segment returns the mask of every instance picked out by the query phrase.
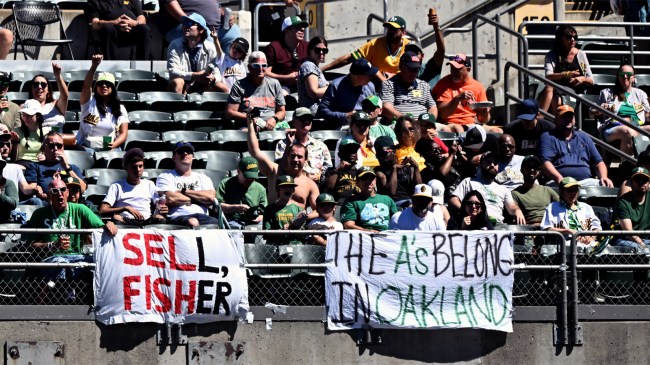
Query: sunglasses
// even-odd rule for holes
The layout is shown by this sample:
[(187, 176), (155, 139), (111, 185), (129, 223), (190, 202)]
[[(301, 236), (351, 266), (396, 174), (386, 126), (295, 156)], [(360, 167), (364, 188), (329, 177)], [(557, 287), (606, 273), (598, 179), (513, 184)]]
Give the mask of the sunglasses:
[(50, 188), (49, 190), (50, 194), (55, 195), (57, 195), (65, 193), (68, 189), (67, 187), (62, 187), (60, 188)]
[(183, 22), (183, 26), (189, 28), (193, 26), (197, 25), (199, 24), (195, 22), (190, 20), (187, 20)]
[(101, 88), (104, 87), (108, 88), (112, 88), (112, 84), (108, 82), (104, 81), (101, 81), (96, 83), (96, 86)]
[(59, 149), (63, 149), (64, 145), (61, 143), (49, 143), (47, 144), (48, 148), (49, 148), (53, 150), (56, 148)]
[(252, 63), (250, 64), (249, 64), (253, 69), (258, 70), (263, 70), (267, 68), (268, 66), (268, 64), (264, 63)]
[(0, 148), (5, 147), (11, 147), (11, 143), (9, 142), (0, 142)]
[(48, 87), (48, 83), (46, 82), (33, 82), (32, 85), (33, 88), (37, 88), (39, 87), (44, 89)]
[(575, 34), (565, 34), (565, 36), (564, 36), (566, 40), (570, 40), (575, 39), (575, 41), (578, 41), (578, 36), (577, 34), (573, 35)]
[(634, 76), (634, 72), (619, 72), (618, 75), (620, 77), (629, 77), (627, 78)]
[(322, 48), (318, 47), (314, 48), (314, 50), (316, 53), (328, 54), (329, 50), (328, 48)]
[(503, 148), (510, 149), (514, 149), (516, 146), (512, 144), (501, 144), (500, 146)]
[(461, 57), (457, 55), (455, 56), (453, 56), (449, 57), (448, 61), (452, 61), (468, 66), (470, 65), (470, 61), (468, 59), (464, 59)]
[(468, 202), (466, 203), (467, 207), (480, 207), (481, 205), (481, 203), (479, 202)]

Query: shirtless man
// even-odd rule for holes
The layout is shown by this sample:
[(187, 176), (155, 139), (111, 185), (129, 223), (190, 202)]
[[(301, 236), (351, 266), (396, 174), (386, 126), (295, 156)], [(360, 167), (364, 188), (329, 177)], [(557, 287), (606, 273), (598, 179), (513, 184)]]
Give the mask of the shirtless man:
[(260, 170), (268, 179), (268, 190), (267, 188), (268, 201), (275, 201), (277, 198), (277, 193), (275, 187), (275, 181), (279, 175), (288, 175), (294, 178), (296, 185), (292, 200), (303, 209), (308, 205), (315, 211), (316, 209), (316, 199), (319, 194), (319, 189), (315, 182), (303, 173), (303, 168), (306, 162), (307, 156), (307, 151), (304, 145), (298, 144), (292, 144), (285, 152), (279, 164), (272, 161), (260, 151), (259, 142), (255, 132), (254, 118), (248, 118), (248, 148), (250, 155), (258, 160)]

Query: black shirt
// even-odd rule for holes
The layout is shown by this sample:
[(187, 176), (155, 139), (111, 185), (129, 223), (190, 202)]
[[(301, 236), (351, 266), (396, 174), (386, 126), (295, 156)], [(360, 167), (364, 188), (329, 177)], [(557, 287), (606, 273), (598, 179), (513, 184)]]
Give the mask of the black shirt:
[(133, 19), (134, 19), (143, 14), (141, 2), (140, 0), (88, 0), (86, 11), (86, 17), (90, 20), (97, 18), (101, 20), (113, 20), (118, 18), (122, 15), (126, 15)]
[(539, 155), (539, 141), (541, 136), (544, 132), (551, 131), (555, 128), (554, 124), (544, 119), (539, 119), (533, 129), (525, 129), (521, 120), (517, 120), (507, 124), (504, 128), (504, 133), (510, 135), (514, 138), (516, 146), (516, 154), (524, 156), (531, 155)]

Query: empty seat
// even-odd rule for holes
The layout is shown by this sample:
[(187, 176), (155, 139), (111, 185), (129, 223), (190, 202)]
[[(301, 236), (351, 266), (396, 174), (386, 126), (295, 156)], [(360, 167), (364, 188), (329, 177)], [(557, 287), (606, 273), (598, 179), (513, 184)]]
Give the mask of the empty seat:
[[(277, 247), (272, 245), (267, 245), (245, 244), (245, 255), (247, 263), (254, 264), (277, 264), (279, 261), (279, 255)], [(265, 269), (250, 269), (250, 274), (263, 278), (276, 278), (287, 277), (290, 276), (277, 270)]]
[(173, 116), (171, 113), (158, 111), (140, 110), (135, 110), (137, 111), (132, 111), (128, 113), (128, 117), (130, 122), (135, 122), (135, 123), (143, 121), (173, 121)]
[(207, 110), (221, 112), (222, 117), (224, 115), (227, 104), (227, 101), (229, 97), (229, 93), (217, 92), (206, 92), (204, 93), (195, 93), (189, 94), (187, 98), (189, 102), (195, 104), (196, 109), (203, 110)]
[(650, 138), (646, 136), (640, 134), (634, 137), (634, 144), (637, 155), (642, 152), (647, 150), (650, 145)]
[(160, 140), (131, 140), (126, 143), (126, 150), (134, 148), (139, 148), (145, 152), (158, 151), (162, 151), (171, 150), (170, 146), (167, 143)]
[(160, 85), (155, 76), (155, 73), (150, 71), (130, 69), (123, 70), (118, 70), (114, 72), (117, 82), (117, 91), (124, 91), (136, 93), (150, 91), (164, 90), (167, 85)]
[(173, 113), (174, 120), (181, 121), (186, 121), (194, 119), (212, 119), (210, 118), (218, 119), (218, 113), (212, 111), (206, 110), (183, 110), (185, 111), (180, 111)]
[(224, 113), (205, 110), (189, 110), (174, 113), (174, 120), (181, 121), (184, 123), (184, 129), (210, 133), (217, 130), (226, 129), (230, 129), (233, 123), (224, 123), (223, 119), (220, 117)]
[(66, 122), (71, 121), (78, 121), (78, 115), (77, 111), (75, 111), (67, 110), (65, 114), (65, 120)]
[(145, 101), (138, 100), (137, 94), (130, 92), (122, 91), (118, 91), (118, 97), (120, 98), (121, 104), (123, 104), (128, 112), (140, 110), (146, 110), (149, 108), (149, 104)]
[(239, 153), (230, 151), (201, 151), (195, 153), (195, 160), (198, 159), (206, 161), (206, 169), (228, 171), (237, 170), (239, 162), (241, 158)]
[(618, 188), (613, 188), (602, 186), (584, 186), (586, 187), (581, 187), (580, 192), (579, 199), (585, 202), (590, 205), (594, 206), (607, 207), (613, 207), (617, 201)]
[(192, 143), (196, 151), (207, 150), (211, 150), (215, 148), (214, 143), (210, 141), (207, 133), (198, 131), (170, 131), (162, 133), (162, 140), (170, 144), (170, 149), (172, 144), (182, 141), (186, 141)]
[(158, 151), (145, 151), (145, 162), (144, 160), (145, 169), (153, 169), (157, 168), (159, 161), (165, 158), (171, 158), (172, 154), (171, 150), (165, 151), (160, 150)]
[[(20, 244), (20, 233), (0, 233), (0, 253), (3, 253), (9, 251)], [(15, 230), (20, 228), (22, 224), (16, 223), (2, 223), (0, 226), (0, 230)]]
[(108, 185), (103, 185), (89, 184), (83, 194), (84, 197), (91, 195), (106, 195), (108, 191)]
[(6, 97), (8, 100), (13, 102), (19, 105), (19, 106), (23, 104), (29, 97), (29, 93), (28, 92), (16, 91), (11, 91), (13, 92), (8, 92), (6, 93)]
[(594, 84), (587, 88), (587, 93), (589, 94), (598, 95), (601, 90), (609, 87), (613, 87), (616, 81), (616, 76), (612, 74), (594, 74), (593, 76)]
[(345, 131), (333, 130), (322, 130), (320, 131), (311, 132), (313, 137), (320, 140), (326, 144), (330, 150), (335, 150), (336, 145), (340, 139), (347, 135), (349, 133)]
[(127, 143), (132, 140), (161, 140), (161, 137), (159, 133), (154, 131), (134, 130), (129, 130), (126, 141)]
[(146, 102), (149, 106), (148, 110), (161, 111), (172, 113), (187, 110), (192, 108), (195, 105), (187, 102), (184, 95), (173, 92), (161, 91), (150, 91), (148, 92), (142, 92), (138, 93), (138, 100)]
[(235, 130), (223, 130), (210, 133), (210, 139), (218, 144), (220, 150), (243, 152), (248, 150), (247, 141), (247, 133), (243, 131)]
[(67, 159), (69, 163), (76, 165), (82, 170), (86, 170), (92, 168), (95, 162), (94, 158), (89, 153), (85, 151), (69, 150), (65, 150), (64, 152)]
[(78, 92), (82, 91), (83, 85), (84, 80), (88, 70), (71, 70), (69, 71), (63, 71), (63, 77), (67, 84), (68, 90)]
[[(291, 264), (320, 264), (325, 262), (325, 247), (314, 245), (285, 245), (280, 247), (280, 252), (286, 251), (291, 253)], [(312, 268), (314, 269), (292, 269), (292, 275), (305, 274), (316, 276), (325, 276), (325, 270), (323, 269)]]
[(214, 170), (206, 169), (192, 169), (192, 171), (197, 173), (201, 173), (205, 175), (211, 179), (215, 188), (217, 187), (220, 182), (224, 179), (229, 177), (229, 172), (227, 171)]
[(89, 169), (85, 171), (85, 177), (87, 182), (98, 185), (104, 185), (108, 186), (115, 182), (125, 179), (127, 175), (126, 171), (122, 170), (114, 169)]
[(267, 150), (275, 150), (277, 143), (281, 140), (286, 138), (286, 131), (277, 131), (263, 131), (259, 133), (260, 148)]
[(123, 151), (116, 151), (113, 150), (109, 151), (95, 151), (95, 161), (94, 168), (107, 168), (110, 161), (117, 158), (121, 159), (125, 152)]
[[(276, 161), (275, 156), (275, 151), (273, 150), (260, 150), (261, 154), (265, 155), (270, 161)], [(243, 152), (242, 155), (243, 157), (248, 156), (250, 156), (250, 154), (247, 150), (246, 152)]]

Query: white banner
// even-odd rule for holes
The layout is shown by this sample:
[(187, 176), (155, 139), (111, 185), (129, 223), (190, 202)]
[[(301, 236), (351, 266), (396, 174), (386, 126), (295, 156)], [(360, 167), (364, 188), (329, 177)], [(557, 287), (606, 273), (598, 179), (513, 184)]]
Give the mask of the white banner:
[(505, 231), (432, 232), (398, 231), (372, 235), (358, 231), (342, 231), (329, 236), (327, 247), (326, 297), (328, 321), (328, 328), (332, 330), (345, 330), (364, 327), (381, 328), (480, 328), (512, 332), (512, 322), (513, 252), (512, 247), (513, 233)]
[(248, 308), (248, 291), (243, 250), (243, 237), (240, 232), (230, 232), (223, 230), (184, 230), (174, 231), (121, 229), (115, 237), (97, 232), (93, 234), (96, 268), (94, 277), (96, 317), (100, 323), (113, 324), (132, 322), (180, 323), (201, 323), (245, 318)]

